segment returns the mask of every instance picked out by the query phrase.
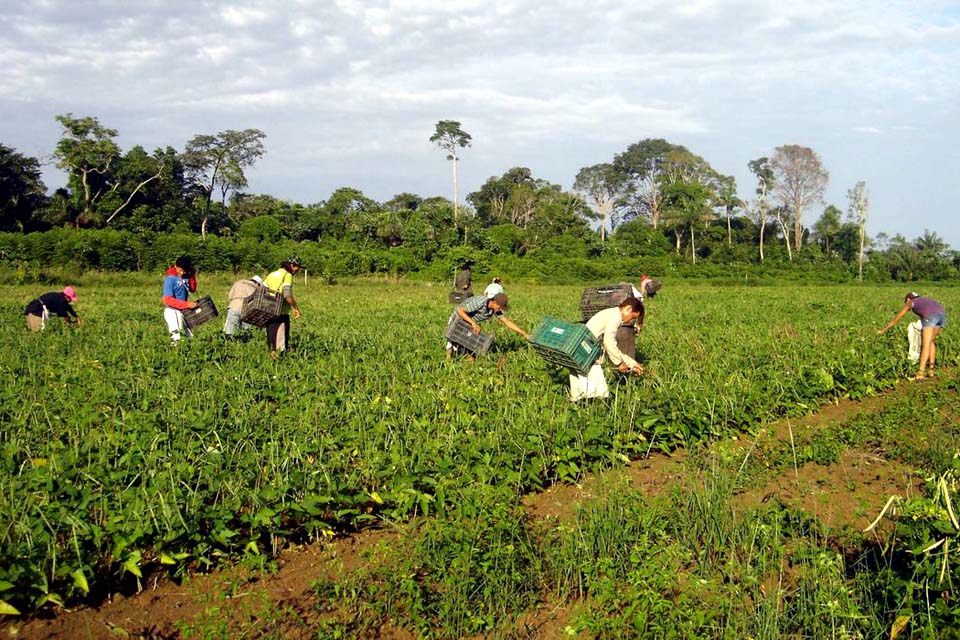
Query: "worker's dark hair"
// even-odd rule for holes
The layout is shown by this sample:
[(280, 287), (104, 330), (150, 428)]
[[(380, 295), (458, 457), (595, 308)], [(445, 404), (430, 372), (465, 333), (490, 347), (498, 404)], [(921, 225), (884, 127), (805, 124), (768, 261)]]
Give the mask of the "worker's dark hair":
[(180, 268), (188, 275), (193, 275), (195, 271), (195, 268), (190, 257), (185, 255), (177, 258), (174, 265)]
[(642, 301), (634, 297), (628, 297), (620, 303), (619, 308), (628, 307), (633, 312), (638, 312), (639, 315), (635, 322), (639, 325), (643, 325), (645, 314), (645, 309)]

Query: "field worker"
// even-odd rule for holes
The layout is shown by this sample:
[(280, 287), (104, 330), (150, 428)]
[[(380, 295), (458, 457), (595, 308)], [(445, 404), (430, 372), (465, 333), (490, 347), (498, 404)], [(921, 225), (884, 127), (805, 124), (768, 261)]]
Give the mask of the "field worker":
[(162, 287), (164, 310), (164, 319), (167, 325), (173, 343), (178, 343), (183, 336), (192, 337), (192, 333), (186, 326), (182, 311), (186, 309), (192, 309), (197, 307), (197, 302), (188, 301), (188, 294), (196, 291), (196, 282), (195, 269), (190, 258), (186, 256), (180, 256), (175, 262), (165, 273)]
[(941, 329), (946, 326), (947, 316), (944, 307), (938, 302), (930, 297), (922, 296), (914, 292), (908, 292), (904, 299), (904, 305), (889, 323), (876, 333), (882, 334), (897, 324), (908, 311), (913, 311), (921, 320), (921, 348), (917, 374), (913, 377), (915, 381), (926, 377), (933, 377), (936, 358), (936, 352), (935, 341)]
[(571, 400), (575, 402), (583, 398), (609, 398), (609, 392), (604, 376), (601, 364), (604, 356), (623, 373), (631, 372), (637, 375), (643, 375), (643, 367), (632, 357), (622, 352), (617, 344), (617, 335), (621, 326), (632, 324), (643, 317), (644, 310), (642, 302), (638, 299), (631, 297), (621, 302), (619, 306), (605, 309), (597, 313), (587, 321), (586, 326), (601, 343), (603, 354), (593, 365), (586, 375), (570, 374), (570, 388)]
[(457, 276), (455, 278), (454, 287), (455, 291), (463, 295), (465, 300), (466, 299), (473, 296), (472, 283), (472, 272), (469, 264), (464, 264)]
[(269, 274), (264, 280), (264, 286), (273, 291), (280, 294), (284, 299), (282, 313), (266, 325), (266, 335), (268, 351), (271, 358), (276, 359), (279, 353), (283, 353), (288, 347), (290, 335), (290, 321), (289, 310), (292, 309), (294, 317), (298, 319), (302, 316), (299, 306), (292, 293), (293, 285), (293, 276), (298, 273), (302, 266), (300, 259), (295, 256), (282, 261), (279, 269)]
[(484, 291), (484, 296), (489, 299), (494, 297), (497, 293), (504, 293), (504, 289), (501, 282), (501, 278), (497, 277), (494, 277), (491, 283), (487, 285)]
[(34, 299), (27, 304), (25, 310), (26, 324), (28, 329), (35, 332), (44, 330), (51, 315), (63, 318), (67, 323), (74, 323), (78, 328), (83, 323), (71, 304), (78, 299), (73, 286), (66, 286), (62, 291), (45, 293)]
[[(508, 305), (507, 295), (501, 292), (488, 299), (484, 296), (472, 296), (457, 306), (453, 312), (470, 325), (475, 334), (480, 335), (480, 323), (494, 317), (507, 327), (529, 340), (529, 334), (503, 315)], [(448, 341), (446, 345), (446, 358), (450, 359), (457, 346)]]
[(263, 286), (263, 281), (258, 274), (248, 279), (240, 280), (232, 284), (228, 292), (227, 314), (223, 330), (224, 335), (235, 336), (238, 330), (248, 331), (252, 326), (242, 322), (241, 316), (244, 300), (255, 292), (259, 288)]
[[(636, 360), (636, 338), (642, 329), (644, 320), (644, 314), (642, 311), (639, 318), (632, 323), (622, 325), (617, 334), (617, 343), (620, 351), (631, 358)], [(634, 297), (642, 302), (646, 299), (653, 298), (662, 287), (662, 281), (655, 280), (644, 274), (637, 285), (626, 283), (619, 284), (630, 286)]]

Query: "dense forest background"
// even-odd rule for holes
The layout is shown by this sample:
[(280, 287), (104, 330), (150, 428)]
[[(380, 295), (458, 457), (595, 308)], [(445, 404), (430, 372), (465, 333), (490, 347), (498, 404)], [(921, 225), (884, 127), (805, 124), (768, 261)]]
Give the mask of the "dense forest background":
[(306, 205), (248, 192), (245, 172), (265, 153), (265, 133), (255, 129), (195, 135), (180, 152), (170, 146), (150, 153), (138, 145), (123, 153), (115, 141), (117, 133), (93, 117), (56, 116), (64, 131), (51, 158), (69, 176), (67, 185), (49, 194), (41, 176), (41, 162), (0, 143), (0, 262), (14, 269), (20, 281), (35, 279), (40, 271), (53, 265), (74, 270), (152, 270), (165, 268), (177, 254), (191, 254), (201, 269), (244, 272), (268, 270), (292, 252), (299, 255), (312, 273), (331, 280), (344, 275), (384, 274), (446, 281), (461, 264), (471, 263), (477, 273), (544, 282), (597, 280), (645, 273), (697, 277), (802, 279), (821, 282), (947, 280), (960, 278), (960, 254), (927, 229), (918, 238), (866, 234), (870, 197), (865, 182), (849, 186), (846, 203), (823, 202), (830, 175), (813, 149), (787, 144), (748, 164), (756, 182), (743, 188), (752, 195), (743, 200), (733, 177), (721, 175), (696, 153), (662, 139), (645, 139), (630, 145), (608, 162), (582, 168), (574, 178), (572, 192), (537, 177), (526, 167), (511, 167), (459, 201), (455, 169), (471, 139), (455, 120), (440, 121), (430, 140), (453, 165), (453, 199), (401, 193), (381, 203), (346, 185), (324, 200)]

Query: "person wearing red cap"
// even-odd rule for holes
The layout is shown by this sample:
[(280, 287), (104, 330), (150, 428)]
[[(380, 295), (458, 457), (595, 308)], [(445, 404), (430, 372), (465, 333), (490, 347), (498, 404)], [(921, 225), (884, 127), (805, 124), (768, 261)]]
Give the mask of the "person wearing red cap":
[(28, 303), (25, 309), (26, 324), (28, 329), (32, 331), (43, 331), (51, 315), (64, 318), (67, 323), (73, 323), (79, 327), (83, 322), (70, 304), (78, 299), (73, 286), (67, 286), (62, 291), (45, 293)]

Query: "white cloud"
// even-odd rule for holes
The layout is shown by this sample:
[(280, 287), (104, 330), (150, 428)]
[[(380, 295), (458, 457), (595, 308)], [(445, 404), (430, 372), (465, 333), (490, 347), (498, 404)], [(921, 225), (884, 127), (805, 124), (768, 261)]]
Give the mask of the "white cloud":
[[(434, 176), (436, 159), (426, 141), (437, 119), (458, 118), (475, 139), (463, 162), (465, 189), (522, 161), (568, 184), (579, 167), (603, 161), (643, 137), (663, 137), (683, 144), (739, 178), (744, 193), (752, 183), (745, 163), (783, 143), (805, 141), (833, 163), (830, 199), (842, 202), (848, 173), (885, 185), (873, 199), (880, 220), (885, 199), (912, 202), (938, 220), (923, 224), (939, 230), (946, 217), (939, 203), (960, 200), (956, 182), (940, 181), (928, 207), (916, 199), (922, 175), (891, 168), (906, 137), (925, 145), (927, 164), (939, 162), (957, 174), (959, 81), (960, 21), (947, 0), (813, 0), (793, 5), (776, 0), (650, 0), (639, 4), (610, 0), (505, 1), (461, 0), (297, 0), (293, 2), (140, 2), (51, 0), (10, 5), (0, 17), (0, 109), (19, 125), (0, 124), (0, 143), (35, 149), (38, 130), (55, 139), (59, 132), (51, 113), (96, 114), (105, 125), (119, 129), (123, 145), (178, 146), (194, 133), (249, 127), (265, 129), (274, 182), (250, 187), (294, 198), (308, 190), (315, 202), (318, 179), (282, 181), (316, 162), (320, 182), (338, 157), (366, 162), (362, 173), (376, 196), (411, 189), (399, 176), (435, 193), (446, 193), (445, 174)], [(960, 249), (960, 227), (950, 242)], [(282, 161), (297, 170), (280, 171)]]

